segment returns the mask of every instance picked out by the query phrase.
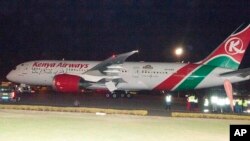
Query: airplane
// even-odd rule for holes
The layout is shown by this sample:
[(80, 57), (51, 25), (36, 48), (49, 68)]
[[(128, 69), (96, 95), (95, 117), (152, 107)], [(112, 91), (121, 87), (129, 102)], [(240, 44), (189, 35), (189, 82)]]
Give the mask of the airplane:
[(250, 68), (242, 69), (238, 70), (240, 64), (248, 46), (250, 39), (250, 24), (242, 30), (238, 31), (239, 27), (215, 49), (211, 54), (201, 61), (194, 63), (178, 63), (142, 62), (125, 62), (128, 57), (139, 52), (137, 50), (113, 56), (101, 62), (95, 61), (77, 61), (55, 60), (39, 60), (26, 62), (19, 65), (7, 75), (7, 79), (13, 82), (31, 85), (39, 85), (52, 86), (56, 91), (68, 93), (78, 92), (85, 89), (105, 89), (109, 91), (108, 96), (116, 97), (119, 90), (126, 94), (130, 91), (148, 90), (171, 91), (190, 90), (224, 85), (224, 86), (229, 98), (232, 99), (232, 83), (244, 81), (250, 79)]

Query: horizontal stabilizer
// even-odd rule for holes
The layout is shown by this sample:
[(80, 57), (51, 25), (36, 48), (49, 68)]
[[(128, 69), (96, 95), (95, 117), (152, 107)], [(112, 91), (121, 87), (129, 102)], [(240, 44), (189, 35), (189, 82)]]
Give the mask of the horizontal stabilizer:
[(224, 73), (220, 74), (220, 76), (224, 77), (228, 77), (235, 76), (246, 78), (244, 77), (250, 76), (250, 68), (244, 68), (246, 69), (241, 69), (234, 71)]

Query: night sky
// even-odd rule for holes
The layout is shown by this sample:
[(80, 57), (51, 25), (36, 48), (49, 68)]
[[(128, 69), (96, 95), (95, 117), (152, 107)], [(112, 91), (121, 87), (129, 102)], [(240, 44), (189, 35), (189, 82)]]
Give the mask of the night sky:
[[(250, 1), (246, 0), (207, 0), (203, 1), (199, 0), (104, 0), (97, 1), (93, 0), (0, 0), (0, 76), (3, 77), (16, 65), (25, 61), (40, 59), (60, 59), (64, 58), (67, 60), (103, 60), (115, 53), (121, 53), (139, 49), (140, 53), (129, 58), (129, 61), (153, 61), (168, 62), (177, 61), (173, 54), (173, 48), (179, 45), (184, 46), (185, 55), (180, 59), (192, 62), (201, 60), (213, 50), (242, 23), (250, 23)], [(248, 49), (246, 56), (243, 61), (241, 68), (250, 67), (250, 49)]]

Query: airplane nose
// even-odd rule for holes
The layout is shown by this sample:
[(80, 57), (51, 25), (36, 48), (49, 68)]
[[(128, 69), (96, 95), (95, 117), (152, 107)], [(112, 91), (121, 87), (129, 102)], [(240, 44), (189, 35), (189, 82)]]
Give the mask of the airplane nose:
[(8, 73), (6, 77), (9, 81), (13, 81), (13, 71), (12, 71)]

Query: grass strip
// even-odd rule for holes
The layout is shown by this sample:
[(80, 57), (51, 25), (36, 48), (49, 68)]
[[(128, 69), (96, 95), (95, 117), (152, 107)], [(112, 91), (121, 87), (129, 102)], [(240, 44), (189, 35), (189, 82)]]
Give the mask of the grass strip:
[(250, 120), (250, 116), (248, 115), (244, 115), (228, 114), (220, 114), (204, 113), (190, 113), (176, 112), (172, 112), (171, 116), (174, 117), (180, 117), (195, 118), (202, 118), (217, 119), (223, 119), (238, 120)]
[(95, 113), (100, 112), (98, 113), (115, 114), (121, 114), (134, 115), (145, 116), (149, 113), (148, 112), (147, 110), (126, 110), (108, 109), (95, 108), (79, 107), (61, 107), (47, 106), (43, 106), (25, 105), (12, 105), (0, 104), (0, 109), (10, 109), (21, 110), (46, 111), (63, 112), (72, 112), (89, 113)]

